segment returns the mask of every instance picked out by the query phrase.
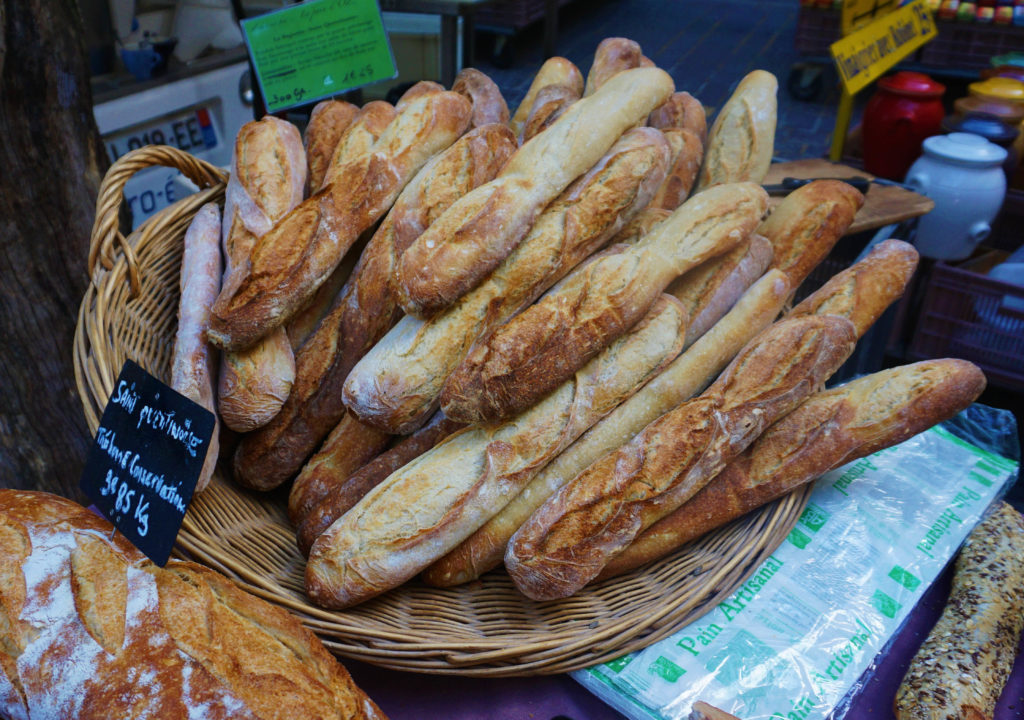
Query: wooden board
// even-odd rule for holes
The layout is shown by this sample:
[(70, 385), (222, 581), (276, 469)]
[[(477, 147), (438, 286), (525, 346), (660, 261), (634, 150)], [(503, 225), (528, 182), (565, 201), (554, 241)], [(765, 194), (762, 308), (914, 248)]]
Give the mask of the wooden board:
[[(926, 214), (934, 208), (934, 202), (921, 194), (895, 186), (872, 184), (866, 196), (865, 204), (857, 214), (846, 234), (853, 234), (874, 229)], [(786, 177), (809, 178), (874, 177), (868, 173), (846, 165), (832, 163), (824, 159), (806, 159), (773, 164), (764, 181), (765, 185), (781, 183)], [(770, 208), (774, 208), (784, 197), (780, 196), (770, 198)]]

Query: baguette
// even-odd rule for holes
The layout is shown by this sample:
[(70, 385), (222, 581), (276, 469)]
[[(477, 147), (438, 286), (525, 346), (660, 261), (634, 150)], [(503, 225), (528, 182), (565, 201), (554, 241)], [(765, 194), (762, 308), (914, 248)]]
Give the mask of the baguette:
[(627, 132), (594, 167), (571, 185), (542, 214), (524, 240), (487, 280), (448, 309), (425, 321), (407, 315), (356, 365), (345, 384), (346, 405), (366, 422), (393, 432), (403, 432), (426, 419), (434, 410), (444, 382), (477, 337), (520, 311), (592, 252), (602, 246), (635, 213), (648, 202), (664, 175), (669, 150), (660, 132), (645, 128)]
[(595, 51), (595, 56), (587, 76), (584, 92), (584, 97), (590, 96), (614, 76), (629, 69), (641, 67), (643, 55), (640, 45), (636, 42), (627, 38), (615, 37), (610, 37), (602, 40)]
[[(227, 189), (223, 225), (224, 256), (226, 260), (224, 283), (230, 282), (231, 273), (243, 271), (254, 245), (274, 224), (302, 201), (306, 182), (306, 160), (299, 131), (291, 124), (270, 115), (261, 120), (244, 124), (237, 135), (232, 158), (232, 170)], [(290, 392), (295, 372), (294, 355), (285, 328), (278, 328), (249, 349), (223, 353), (218, 384), (218, 411), (223, 424), (237, 432), (247, 432), (267, 423), (280, 409)]]
[(605, 567), (597, 580), (619, 575), (661, 557), (696, 538), (802, 486), (834, 468), (899, 443), (966, 408), (984, 390), (985, 378), (979, 369), (967, 361), (949, 359), (926, 361), (874, 373), (833, 389), (817, 393), (767, 431), (690, 500), (643, 532)]
[(600, 457), (622, 446), (646, 425), (704, 389), (720, 372), (744, 345), (776, 318), (789, 294), (789, 286), (785, 275), (778, 271), (770, 271), (747, 291), (732, 310), (657, 376), (590, 429), (550, 463), (511, 501), (495, 516), (459, 546), (428, 569), (422, 577), (431, 585), (448, 586), (468, 582), (501, 564), (509, 540), (514, 533), (547, 498)]
[(651, 207), (674, 210), (682, 204), (688, 196), (698, 173), (703, 157), (703, 146), (697, 135), (686, 129), (670, 128), (663, 131), (672, 148), (673, 157), (670, 169), (662, 185), (651, 202)]
[(701, 102), (685, 91), (679, 91), (670, 96), (664, 103), (653, 111), (647, 120), (649, 126), (664, 130), (671, 128), (686, 129), (695, 134), (703, 147), (707, 142), (707, 132), (706, 113)]
[(368, 462), (357, 471), (334, 485), (314, 507), (297, 523), (297, 540), (299, 548), (303, 555), (308, 555), (313, 543), (317, 537), (369, 492), (394, 472), (433, 447), (447, 437), (464, 426), (448, 419), (441, 413), (436, 413), (425, 426)]
[(339, 141), (359, 113), (359, 108), (351, 103), (335, 100), (328, 100), (318, 103), (311, 112), (310, 118), (303, 137), (305, 151), (307, 159), (307, 187), (312, 193), (321, 188)]
[(896, 720), (954, 719), (959, 720), (987, 720), (993, 718), (999, 698), (1012, 670), (1024, 624), (1024, 519), (1014, 507), (1001, 501), (970, 534), (956, 559), (950, 596), (939, 619), (913, 658), (893, 700)]
[(4, 620), (0, 630), (0, 716), (30, 720), (180, 718), (286, 720), (296, 717), (339, 720), (384, 719), (384, 715), (315, 636), (288, 612), (240, 589), (223, 575), (190, 561), (170, 560), (165, 568), (157, 567), (99, 516), (70, 501), (47, 493), (2, 489), (0, 493), (0, 606)]
[(654, 227), (671, 216), (672, 212), (661, 208), (653, 208), (648, 206), (638, 213), (622, 227), (620, 231), (607, 243), (612, 246), (622, 244), (628, 245), (637, 243), (640, 239), (650, 233)]
[(216, 358), (205, 337), (211, 307), (219, 290), (221, 274), (220, 233), (221, 221), (219, 207), (212, 202), (200, 208), (187, 229), (184, 240), (184, 250), (179, 284), (180, 290), (178, 321), (172, 358), (170, 384), (173, 389), (214, 413), (215, 425), (196, 486), (195, 493), (201, 492), (208, 484), (215, 469), (219, 453), (219, 422), (217, 418), (214, 379), (216, 375)]
[(492, 124), (508, 125), (510, 117), (508, 107), (498, 87), (491, 78), (484, 73), (474, 68), (466, 68), (458, 72), (451, 90), (464, 96), (471, 102), (472, 110), (470, 128), (474, 128)]
[(765, 211), (768, 197), (760, 187), (750, 184), (720, 186), (691, 199), (634, 246), (619, 248), (582, 266), (535, 304), (477, 343), (445, 383), (440, 402), (446, 416), (465, 422), (492, 422), (508, 417), (535, 403), (639, 319), (674, 278), (707, 260), (730, 250), (752, 231)]
[(369, 154), (384, 132), (396, 118), (397, 112), (395, 107), (385, 101), (371, 101), (360, 109), (350, 125), (342, 134), (335, 146), (334, 151), (318, 191), (341, 182), (346, 182), (345, 174), (350, 167), (350, 163)]
[(557, 84), (545, 86), (538, 91), (531, 110), (524, 123), (519, 136), (520, 144), (524, 143), (552, 125), (570, 107), (582, 97), (573, 86)]
[(603, 156), (620, 136), (662, 102), (674, 90), (671, 78), (658, 68), (640, 68), (615, 76), (598, 93), (573, 105), (549, 128), (520, 147), (496, 179), (472, 191), (456, 203), (410, 246), (398, 263), (397, 284), (400, 302), (405, 312), (422, 317), (441, 310), (478, 285), (522, 240), (544, 207)]
[(368, 599), (407, 580), (458, 544), (504, 505), (533, 475), (591, 425), (634, 391), (678, 352), (685, 331), (685, 315), (675, 299), (665, 295), (633, 332), (620, 339), (545, 400), (508, 423), (494, 426), (471, 426), (459, 432), (388, 477), (329, 528), (312, 545), (306, 572), (306, 591), (314, 601), (327, 607), (343, 607)]
[(545, 61), (532, 81), (523, 99), (517, 108), (510, 121), (510, 125), (517, 137), (521, 134), (522, 127), (531, 111), (537, 94), (542, 88), (551, 85), (565, 85), (575, 90), (574, 94), (578, 97), (582, 96), (584, 85), (584, 78), (579, 69), (570, 61), (563, 57), (556, 56)]
[[(516, 147), (508, 127), (493, 125), (472, 130), (428, 163), (396, 200), (395, 205), (365, 248), (357, 266), (329, 312), (297, 356), (296, 380), (291, 395), (276, 418), (261, 430), (243, 439), (235, 455), (236, 476), (245, 484), (259, 488), (274, 488), (298, 472), (304, 462), (345, 414), (340, 388), (354, 365), (392, 326), (401, 313), (390, 285), (398, 257), (410, 243), (462, 194), (493, 177)], [(359, 436), (373, 435), (368, 429), (358, 429)]]
[(470, 106), (463, 96), (449, 92), (435, 92), (421, 96), (404, 108), (381, 134), (371, 151), (345, 164), (338, 172), (338, 180), (296, 207), (256, 243), (246, 272), (235, 274), (222, 290), (212, 312), (210, 340), (228, 351), (250, 346), (298, 312), (338, 265), (347, 250), (365, 230), (375, 223), (391, 206), (402, 188), (430, 157), (451, 145), (465, 130), (469, 121)]
[(696, 191), (701, 191), (718, 184), (749, 181), (758, 184), (763, 182), (772, 161), (777, 117), (777, 78), (764, 70), (755, 70), (744, 77), (717, 116), (708, 136), (703, 167), (699, 175)]
[(800, 286), (813, 269), (828, 256), (835, 244), (848, 228), (864, 201), (864, 196), (850, 184), (835, 180), (819, 180), (807, 184), (790, 193), (758, 228), (758, 232), (771, 242), (774, 252), (772, 267), (780, 269), (789, 276), (794, 291)]
[(854, 326), (846, 319), (832, 316), (812, 316), (777, 322), (747, 345), (705, 393), (657, 419), (624, 446), (595, 462), (546, 501), (510, 539), (504, 563), (517, 588), (534, 601), (568, 597), (593, 579), (612, 558), (627, 547), (639, 533), (687, 501), (774, 422), (816, 391), (852, 352), (855, 343)]
[(690, 322), (687, 332), (686, 348), (702, 336), (724, 316), (755, 281), (767, 271), (772, 258), (772, 247), (767, 240), (756, 234), (752, 234), (729, 252), (711, 260), (679, 277), (669, 285), (666, 292), (680, 300), (690, 313)]
[(445, 88), (442, 84), (432, 81), (422, 80), (414, 84), (403, 93), (395, 105), (396, 111), (400, 112), (406, 107), (413, 102), (424, 95), (437, 92), (444, 92)]

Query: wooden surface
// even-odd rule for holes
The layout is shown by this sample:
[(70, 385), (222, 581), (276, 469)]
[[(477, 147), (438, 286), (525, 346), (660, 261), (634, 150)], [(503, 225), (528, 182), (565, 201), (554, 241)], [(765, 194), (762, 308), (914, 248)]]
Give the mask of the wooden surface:
[[(864, 204), (847, 231), (847, 235), (875, 229), (925, 214), (934, 207), (934, 202), (923, 195), (895, 186), (872, 184)], [(781, 183), (785, 177), (810, 178), (873, 177), (868, 173), (846, 165), (832, 163), (824, 159), (806, 159), (773, 164), (764, 181), (765, 185)], [(770, 207), (774, 208), (784, 197), (779, 196), (770, 198)]]

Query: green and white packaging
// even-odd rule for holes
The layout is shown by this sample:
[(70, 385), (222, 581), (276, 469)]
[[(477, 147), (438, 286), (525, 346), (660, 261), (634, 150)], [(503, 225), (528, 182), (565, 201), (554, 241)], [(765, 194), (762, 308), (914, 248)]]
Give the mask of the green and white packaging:
[(832, 471), (818, 480), (807, 507), (787, 539), (728, 599), (679, 632), (641, 651), (574, 673), (574, 678), (630, 718), (686, 719), (694, 702), (700, 699), (746, 720), (824, 720), (849, 693), (988, 508), (1016, 475), (1017, 463), (966, 442), (938, 426), (905, 442)]

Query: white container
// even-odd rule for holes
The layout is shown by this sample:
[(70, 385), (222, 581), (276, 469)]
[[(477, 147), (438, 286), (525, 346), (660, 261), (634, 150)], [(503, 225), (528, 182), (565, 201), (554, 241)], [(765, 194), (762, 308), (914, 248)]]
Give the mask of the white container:
[(1001, 209), (1006, 191), (1006, 178), (1001, 166), (1006, 156), (1006, 150), (980, 136), (968, 133), (953, 133), (930, 137), (923, 142), (923, 155), (910, 167), (905, 183), (933, 200), (936, 208), (919, 220), (915, 246), (922, 255), (933, 259), (957, 260), (966, 258), (991, 233), (991, 223)]

